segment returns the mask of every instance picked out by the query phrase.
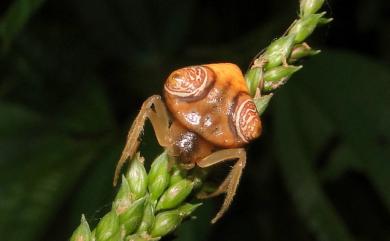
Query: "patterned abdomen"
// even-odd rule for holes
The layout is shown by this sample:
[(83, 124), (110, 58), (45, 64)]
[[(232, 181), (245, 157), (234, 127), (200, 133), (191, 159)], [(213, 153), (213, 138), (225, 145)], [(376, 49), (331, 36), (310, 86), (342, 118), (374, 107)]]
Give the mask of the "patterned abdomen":
[(173, 72), (168, 78), (164, 86), (164, 92), (167, 104), (172, 116), (188, 129), (195, 132), (211, 143), (218, 146), (228, 148), (242, 146), (259, 136), (261, 132), (261, 122), (254, 104), (248, 93), (244, 78), (240, 70), (236, 65), (228, 63), (223, 63), (219, 64), (212, 64), (200, 66), (194, 66), (183, 68)]
[(213, 84), (214, 80), (213, 72), (205, 67), (201, 66), (190, 67), (184, 68), (172, 74), (165, 85), (165, 91), (174, 96), (185, 98), (190, 98), (193, 100), (197, 98), (201, 98), (208, 88)]

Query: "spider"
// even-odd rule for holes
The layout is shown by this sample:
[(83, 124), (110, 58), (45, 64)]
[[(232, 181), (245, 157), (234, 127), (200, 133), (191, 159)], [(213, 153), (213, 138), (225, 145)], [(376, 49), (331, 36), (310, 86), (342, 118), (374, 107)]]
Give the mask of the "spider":
[(127, 160), (132, 158), (138, 149), (140, 142), (140, 136), (146, 120), (150, 120), (159, 144), (166, 149), (171, 157), (184, 168), (189, 169), (196, 167), (205, 168), (224, 162), (235, 160), (235, 164), (221, 185), (212, 193), (204, 196), (205, 198), (227, 193), (222, 206), (211, 222), (214, 223), (221, 218), (229, 207), (234, 197), (244, 168), (246, 164), (246, 152), (244, 148), (247, 144), (260, 136), (262, 127), (260, 118), (252, 98), (249, 94), (243, 74), (237, 65), (229, 63), (218, 63), (185, 67), (172, 72), (165, 82), (163, 92), (164, 98), (158, 95), (151, 96), (144, 102), (128, 133), (127, 141), (115, 171), (114, 184), (116, 184), (121, 168)]

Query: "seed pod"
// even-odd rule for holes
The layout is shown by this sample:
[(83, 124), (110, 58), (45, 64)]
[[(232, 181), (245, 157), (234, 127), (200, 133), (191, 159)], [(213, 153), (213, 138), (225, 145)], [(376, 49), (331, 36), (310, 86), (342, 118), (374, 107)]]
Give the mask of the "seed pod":
[(132, 159), (131, 165), (128, 172), (127, 173), (126, 177), (129, 183), (130, 189), (132, 194), (133, 200), (136, 200), (144, 196), (147, 190), (147, 174), (143, 164), (145, 158), (141, 157), (139, 153), (137, 153), (134, 159), (133, 161)]
[(256, 106), (257, 111), (261, 116), (263, 112), (264, 112), (268, 105), (273, 95), (272, 92), (271, 94), (265, 95), (258, 98), (254, 98), (254, 100), (253, 100)]
[(123, 241), (124, 239), (124, 238), (121, 232), (118, 232), (118, 233), (114, 235), (105, 241)]
[(165, 150), (161, 155), (156, 158), (152, 164), (148, 177), (148, 187), (150, 194), (151, 199), (153, 200), (157, 200), (165, 190), (166, 189), (169, 182), (168, 162), (168, 158), (167, 153)]
[(135, 235), (131, 235), (125, 238), (127, 239), (124, 241), (156, 241), (159, 239), (152, 239), (149, 237), (145, 236), (145, 237), (141, 235), (137, 234), (133, 234)]
[(96, 241), (96, 227), (91, 233), (91, 241)]
[(153, 204), (149, 201), (151, 200), (147, 200), (145, 206), (142, 220), (137, 231), (138, 234), (147, 233), (149, 232), (154, 222), (155, 217), (154, 214), (154, 209)]
[(265, 69), (269, 69), (275, 67), (279, 65), (283, 62), (284, 58), (286, 60), (289, 56), (293, 46), (295, 37), (294, 33), (292, 33), (288, 35), (280, 38), (272, 42), (266, 50), (264, 54), (262, 56), (267, 62), (265, 66)]
[(322, 6), (324, 2), (324, 0), (301, 0), (300, 3), (300, 16), (303, 17), (307, 16), (311, 14), (315, 14)]
[(130, 205), (131, 205), (132, 201), (130, 189), (127, 179), (122, 175), (122, 179), (121, 186), (117, 194), (113, 203), (113, 208), (116, 212), (118, 216), (119, 215), (127, 210)]
[(156, 211), (174, 208), (184, 201), (191, 192), (193, 188), (193, 183), (187, 179), (183, 179), (177, 183), (167, 189), (161, 197), (157, 204)]
[(145, 197), (136, 201), (124, 212), (120, 215), (119, 214), (119, 219), (120, 223), (124, 226), (125, 232), (126, 234), (130, 234), (134, 232), (139, 226), (142, 220), (143, 215), (144, 211)]
[(281, 66), (273, 68), (266, 72), (264, 76), (264, 86), (263, 88), (265, 92), (271, 91), (277, 88), (281, 85), (285, 83), (285, 82), (291, 75), (303, 67), (301, 66), (295, 66), (289, 65), (291, 66)]
[(292, 51), (290, 56), (289, 61), (291, 63), (295, 62), (300, 59), (318, 54), (322, 51), (318, 50), (315, 50), (311, 48), (306, 44), (299, 44), (295, 45)]
[(319, 22), (321, 18), (325, 13), (324, 11), (323, 13), (317, 14), (311, 14), (304, 17), (296, 21), (292, 27), (289, 32), (289, 35), (295, 35), (295, 43), (300, 43), (304, 41), (314, 30)]
[(253, 97), (255, 95), (256, 91), (259, 86), (260, 82), (263, 77), (263, 68), (261, 67), (253, 67), (249, 70), (248, 70), (245, 76), (246, 83), (251, 97)]
[(177, 165), (174, 165), (172, 168), (172, 174), (170, 178), (170, 181), (169, 186), (171, 186), (182, 180), (183, 180), (183, 179), (186, 174), (185, 170), (180, 169)]
[(101, 241), (107, 241), (111, 239), (109, 238), (117, 237), (118, 234), (120, 234), (120, 230), (119, 219), (115, 211), (113, 209), (112, 211), (106, 214), (100, 221), (97, 227), (96, 228), (95, 237), (96, 235), (96, 240)]
[(70, 241), (92, 241), (92, 237), (90, 229), (88, 224), (86, 220), (84, 215), (82, 215), (81, 222), (81, 223), (77, 229), (75, 230), (70, 239)]
[(127, 199), (132, 197), (131, 196), (130, 187), (128, 182), (124, 175), (122, 175), (122, 180), (120, 188), (115, 198), (115, 202), (117, 200), (123, 199)]
[(202, 205), (202, 203), (194, 204), (188, 203), (186, 203), (177, 208), (177, 210), (178, 210), (181, 217), (183, 218), (187, 217), (198, 207)]
[(151, 230), (151, 235), (153, 238), (156, 237), (160, 237), (165, 235), (175, 230), (177, 226), (181, 223), (182, 219), (178, 210), (170, 210), (172, 211), (168, 211), (160, 213), (156, 216), (155, 222)]
[(333, 21), (333, 18), (320, 18), (319, 22), (317, 23), (320, 25), (324, 25), (329, 23)]

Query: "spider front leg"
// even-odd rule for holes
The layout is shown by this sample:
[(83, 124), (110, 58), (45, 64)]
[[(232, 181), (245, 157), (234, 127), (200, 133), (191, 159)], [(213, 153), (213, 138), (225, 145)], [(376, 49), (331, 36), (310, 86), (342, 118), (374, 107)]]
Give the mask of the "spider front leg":
[[(141, 108), (128, 133), (127, 141), (121, 156), (116, 167), (115, 174), (113, 183), (115, 187), (116, 183), (117, 185), (118, 178), (122, 167), (128, 159), (133, 157), (139, 146), (140, 142), (139, 138), (143, 130), (146, 119), (150, 120), (152, 125), (158, 141), (161, 146), (166, 147), (169, 145), (168, 135), (169, 125), (169, 116), (164, 103), (159, 95), (153, 95), (146, 100), (143, 104)], [(152, 105), (154, 108), (153, 110)]]
[(237, 159), (232, 169), (222, 184), (218, 188), (216, 191), (206, 196), (208, 197), (215, 196), (223, 193), (227, 193), (223, 203), (223, 204), (216, 216), (213, 218), (212, 223), (215, 223), (218, 219), (222, 217), (229, 207), (235, 195), (240, 179), (243, 170), (246, 164), (246, 151), (242, 148), (238, 148), (234, 149), (227, 149), (218, 151), (213, 153), (199, 161), (197, 165), (202, 168), (208, 167), (219, 163), (235, 159)]

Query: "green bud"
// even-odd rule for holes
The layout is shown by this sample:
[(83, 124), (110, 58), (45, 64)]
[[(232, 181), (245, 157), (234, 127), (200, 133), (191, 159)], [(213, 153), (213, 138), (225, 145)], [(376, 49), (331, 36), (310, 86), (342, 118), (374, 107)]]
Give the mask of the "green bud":
[(138, 234), (134, 234), (136, 235), (131, 235), (126, 238), (126, 241), (149, 241), (150, 239), (150, 238), (142, 236)]
[[(108, 239), (105, 241), (123, 241), (123, 237), (124, 238), (122, 233), (120, 232), (116, 233), (116, 234), (112, 236)], [(99, 239), (98, 241), (100, 241)]]
[(320, 25), (324, 25), (329, 23), (333, 21), (333, 18), (321, 18), (318, 23)]
[(100, 221), (97, 227), (96, 228), (95, 236), (97, 241), (109, 241), (110, 239), (111, 238), (116, 237), (119, 233), (120, 235), (120, 230), (119, 219), (115, 211), (110, 211), (112, 212), (107, 213)]
[(132, 159), (131, 165), (128, 172), (126, 176), (129, 183), (130, 188), (133, 198), (133, 200), (136, 200), (144, 196), (147, 190), (147, 174), (143, 164), (144, 160), (140, 155), (141, 154), (137, 153), (134, 159), (133, 161)]
[(259, 87), (260, 82), (263, 77), (263, 68), (261, 67), (252, 67), (251, 69), (247, 71), (245, 76), (246, 84), (248, 88), (251, 97), (255, 96), (257, 88)]
[(266, 70), (280, 65), (285, 60), (289, 57), (291, 51), (294, 44), (294, 39), (296, 38), (294, 34), (290, 34), (288, 35), (280, 38), (272, 42), (266, 50), (264, 54), (262, 56), (267, 62), (265, 66)]
[(178, 208), (179, 213), (182, 218), (188, 217), (195, 209), (202, 205), (202, 203), (194, 204), (188, 203), (186, 203), (184, 204), (179, 207)]
[(302, 58), (309, 57), (320, 53), (322, 51), (318, 50), (314, 50), (311, 48), (306, 44), (297, 44), (293, 49), (290, 56), (289, 62), (292, 63)]
[(91, 241), (96, 241), (96, 229), (94, 229), (91, 233)]
[(168, 159), (168, 156), (166, 151), (165, 150), (162, 154), (155, 159), (151, 166), (148, 177), (148, 187), (151, 197), (152, 200), (157, 200), (165, 190), (167, 187), (169, 183)]
[(311, 14), (300, 19), (295, 22), (289, 32), (289, 35), (295, 35), (295, 43), (300, 43), (304, 41), (314, 30), (319, 22), (321, 18), (325, 13), (324, 11), (323, 13), (317, 14)]
[(82, 215), (81, 222), (81, 223), (71, 236), (70, 241), (92, 241), (92, 237), (90, 229), (88, 224), (86, 220), (84, 215)]
[(117, 194), (113, 203), (113, 208), (116, 212), (119, 215), (128, 209), (132, 202), (130, 187), (126, 178), (122, 175), (122, 179), (121, 186)]
[(172, 211), (168, 211), (160, 213), (156, 216), (155, 222), (151, 230), (151, 236), (154, 237), (159, 237), (164, 236), (169, 233), (175, 230), (177, 226), (181, 223), (182, 219), (178, 210), (170, 210)]
[(187, 197), (191, 192), (193, 188), (193, 183), (187, 179), (183, 179), (177, 183), (167, 189), (161, 197), (157, 204), (156, 210), (158, 211), (161, 210), (174, 208), (181, 204)]
[(144, 211), (145, 197), (140, 199), (139, 199), (132, 204), (131, 205), (126, 211), (119, 215), (119, 219), (120, 223), (124, 226), (125, 232), (126, 234), (130, 234), (134, 232), (139, 226), (142, 220), (143, 215)]
[(268, 92), (273, 90), (277, 88), (286, 82), (286, 81), (291, 75), (303, 67), (301, 66), (295, 66), (289, 65), (291, 66), (281, 66), (273, 68), (266, 72), (264, 76), (264, 91)]
[(272, 92), (271, 94), (265, 95), (258, 98), (254, 98), (253, 100), (255, 104), (259, 115), (262, 115), (266, 108), (267, 108), (270, 101), (273, 95)]
[(322, 6), (324, 2), (324, 0), (301, 0), (300, 3), (300, 14), (302, 18), (311, 14), (315, 14)]
[(172, 174), (170, 180), (169, 186), (171, 186), (182, 180), (183, 180), (186, 175), (186, 171), (181, 169), (176, 165), (174, 165), (172, 169)]
[(148, 233), (154, 222), (155, 217), (154, 214), (154, 207), (152, 203), (148, 200), (145, 205), (143, 216), (141, 223), (138, 228), (137, 233), (141, 234), (144, 233)]

